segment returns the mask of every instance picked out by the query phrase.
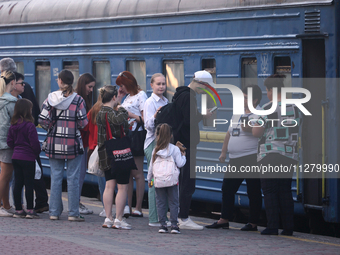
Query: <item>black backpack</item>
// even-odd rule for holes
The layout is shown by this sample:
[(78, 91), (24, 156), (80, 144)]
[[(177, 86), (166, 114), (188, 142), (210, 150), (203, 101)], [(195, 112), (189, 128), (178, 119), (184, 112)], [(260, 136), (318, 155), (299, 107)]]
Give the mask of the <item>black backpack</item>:
[(184, 119), (183, 119), (179, 121), (176, 109), (176, 99), (172, 99), (174, 100), (166, 105), (165, 105), (159, 110), (154, 121), (156, 129), (159, 124), (161, 124), (166, 123), (172, 127), (174, 137), (176, 137), (178, 132), (182, 126), (184, 122)]

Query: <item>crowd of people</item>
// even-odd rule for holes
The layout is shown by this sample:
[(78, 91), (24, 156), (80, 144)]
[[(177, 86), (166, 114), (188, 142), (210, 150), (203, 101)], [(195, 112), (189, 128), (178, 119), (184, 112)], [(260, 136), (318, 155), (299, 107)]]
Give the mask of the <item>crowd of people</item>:
[[(82, 214), (94, 213), (80, 202), (81, 194), (89, 158), (98, 145), (99, 167), (105, 177), (98, 177), (98, 185), (103, 206), (100, 216), (105, 217), (103, 228), (131, 229), (131, 225), (125, 221), (128, 216), (143, 217), (142, 205), (145, 188), (143, 169), (144, 155), (147, 159), (148, 175), (149, 226), (159, 227), (159, 233), (167, 233), (170, 226), (173, 234), (180, 234), (180, 229), (203, 230), (204, 227), (197, 224), (190, 219), (189, 214), (192, 196), (195, 191), (195, 172), (197, 145), (200, 141), (199, 122), (204, 118), (211, 118), (212, 112), (208, 110), (204, 116), (197, 109), (196, 95), (204, 93), (206, 86), (214, 86), (211, 74), (206, 71), (198, 71), (188, 86), (177, 87), (172, 104), (176, 117), (174, 125), (163, 123), (156, 125), (155, 120), (162, 107), (168, 105), (168, 99), (163, 95), (166, 90), (165, 76), (158, 72), (151, 77), (151, 87), (153, 92), (149, 98), (138, 84), (134, 76), (128, 71), (121, 72), (116, 79), (117, 86), (107, 85), (99, 89), (98, 101), (92, 106), (93, 91), (96, 87), (96, 78), (87, 72), (79, 77), (75, 90), (72, 86), (74, 79), (72, 72), (64, 69), (58, 74), (57, 82), (60, 89), (51, 93), (43, 103), (41, 113), (30, 85), (24, 82), (24, 76), (16, 71), (15, 62), (8, 57), (0, 61), (1, 78), (0, 83), (0, 160), (1, 164), (0, 183), (1, 216), (11, 216), (19, 218), (38, 218), (38, 213), (49, 211), (50, 220), (58, 220), (64, 208), (61, 197), (64, 169), (67, 169), (68, 221), (84, 221)], [(270, 126), (266, 116), (257, 116), (248, 109), (248, 87), (243, 89), (245, 115), (232, 116), (232, 121), (226, 134), (219, 160), (224, 163), (229, 151), (229, 164), (237, 168), (256, 165), (285, 165), (296, 164), (298, 157), (297, 145), (299, 130), (288, 126), (281, 126), (281, 120)], [(292, 176), (286, 175), (285, 178), (246, 178), (250, 210), (249, 222), (240, 230), (247, 231), (257, 231), (262, 205), (262, 188), (268, 222), (267, 227), (261, 234), (268, 235), (278, 235), (279, 215), (281, 214), (284, 235), (293, 235), (293, 201), (291, 191)], [(146, 136), (141, 148), (131, 148), (134, 164), (131, 170), (113, 164), (113, 160), (106, 145), (111, 138), (119, 140), (131, 132), (142, 132), (145, 128)], [(222, 205), (221, 218), (206, 228), (229, 228), (229, 223), (232, 219), (235, 195), (244, 178), (229, 178), (226, 174), (222, 187)], [(264, 80), (269, 102), (261, 108), (262, 90), (256, 85), (251, 85), (253, 108), (260, 109), (272, 109), (272, 98), (277, 96), (279, 101), (274, 113), (275, 119), (282, 120), (287, 116), (281, 116), (280, 90), (283, 86), (283, 76), (273, 75)], [(37, 178), (35, 173), (37, 165), (42, 169), (39, 155), (41, 151), (36, 128), (38, 124), (48, 132), (42, 148), (49, 159), (51, 171), (51, 187), (49, 205), (46, 189), (42, 177)], [(288, 105), (290, 117), (300, 123), (297, 107)], [(14, 169), (13, 193), (15, 209), (9, 203), (9, 192)], [(133, 181), (136, 181), (136, 207), (132, 212)], [(23, 205), (22, 193), (25, 185), (26, 209)], [(116, 212), (111, 211), (115, 198)], [(37, 195), (34, 208), (34, 190)], [(170, 220), (166, 217), (170, 209)], [(116, 185), (118, 192), (114, 196)]]

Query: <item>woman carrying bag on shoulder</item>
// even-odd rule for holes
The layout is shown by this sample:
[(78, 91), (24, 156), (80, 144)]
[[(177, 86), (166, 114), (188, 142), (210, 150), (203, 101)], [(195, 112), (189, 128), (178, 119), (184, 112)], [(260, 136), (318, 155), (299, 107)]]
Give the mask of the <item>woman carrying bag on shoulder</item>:
[[(98, 145), (99, 165), (100, 169), (104, 171), (106, 182), (103, 198), (106, 216), (103, 226), (104, 228), (131, 229), (131, 225), (127, 223), (123, 217), (124, 206), (125, 206), (129, 180), (131, 169), (119, 167), (113, 167), (112, 156), (107, 154), (107, 144), (109, 141), (109, 135), (118, 140), (127, 133), (129, 129), (128, 120), (128, 113), (125, 109), (121, 107), (117, 110), (113, 110), (124, 95), (118, 92), (117, 87), (109, 85), (104, 87), (99, 90), (103, 105), (97, 115), (96, 119), (98, 130)], [(116, 197), (116, 218), (113, 222), (112, 211), (112, 207), (114, 194), (114, 190), (117, 183), (118, 191)]]
[(44, 149), (50, 163), (51, 169), (51, 190), (49, 211), (51, 220), (58, 220), (63, 210), (62, 197), (62, 185), (65, 163), (67, 158), (67, 169), (68, 201), (68, 221), (84, 221), (84, 219), (79, 213), (79, 179), (82, 156), (84, 150), (80, 132), (88, 123), (84, 99), (75, 93), (72, 86), (74, 78), (72, 73), (67, 70), (62, 70), (59, 74), (57, 78), (59, 90), (49, 94), (42, 107), (42, 111), (39, 116), (39, 123), (48, 133)]
[(134, 123), (130, 132), (135, 133), (135, 131), (144, 133), (144, 137), (140, 144), (140, 148), (135, 148), (132, 146), (132, 151), (137, 168), (137, 171), (133, 171), (130, 180), (128, 194), (128, 201), (129, 209), (128, 211), (124, 210), (124, 215), (125, 213), (129, 214), (131, 211), (133, 191), (133, 177), (136, 182), (136, 204), (135, 211), (130, 215), (136, 217), (143, 217), (142, 210), (142, 205), (145, 189), (145, 179), (143, 171), (144, 153), (144, 143), (146, 132), (144, 128), (143, 119), (143, 114), (144, 104), (147, 99), (147, 95), (140, 87), (137, 83), (136, 79), (131, 73), (127, 71), (122, 71), (118, 76), (116, 80), (116, 85), (120, 86), (120, 90), (124, 95), (128, 94), (121, 106), (128, 111), (128, 117), (131, 119), (135, 119), (135, 123)]

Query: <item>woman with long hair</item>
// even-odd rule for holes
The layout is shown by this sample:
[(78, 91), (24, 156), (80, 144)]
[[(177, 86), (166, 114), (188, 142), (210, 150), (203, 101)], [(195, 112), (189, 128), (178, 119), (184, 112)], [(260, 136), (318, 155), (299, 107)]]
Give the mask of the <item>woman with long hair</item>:
[[(92, 106), (92, 96), (94, 87), (96, 82), (94, 77), (89, 73), (84, 73), (79, 77), (75, 91), (76, 90), (77, 94), (83, 98), (85, 102), (86, 110), (87, 114), (89, 112)], [(82, 190), (87, 168), (87, 161), (88, 157), (87, 155), (89, 144), (89, 135), (88, 124), (81, 132), (82, 139), (84, 148), (84, 154), (82, 155), (82, 159), (80, 171), (79, 184), (79, 212), (82, 214), (92, 214), (93, 212), (80, 202)]]
[[(106, 131), (106, 123), (109, 123), (112, 135), (115, 138), (121, 138), (121, 127), (123, 128), (123, 132), (127, 133), (129, 129), (128, 120), (128, 113), (125, 109), (121, 107), (115, 110), (118, 103), (124, 95), (118, 92), (117, 87), (109, 85), (99, 89), (103, 104), (95, 119), (98, 127), (98, 144), (99, 166), (101, 170), (105, 173), (106, 184), (103, 196), (103, 198), (106, 216), (103, 226), (105, 228), (114, 228), (131, 229), (131, 225), (127, 223), (123, 217), (123, 213), (125, 205), (131, 170), (112, 168), (106, 152), (105, 143), (107, 139)], [(112, 215), (112, 207), (115, 187), (117, 183), (118, 189), (115, 203), (116, 205), (116, 217), (114, 221)]]
[[(131, 73), (127, 71), (122, 71), (118, 76), (116, 80), (116, 84), (120, 87), (120, 91), (124, 94), (128, 94), (121, 106), (125, 108), (128, 112), (128, 117), (136, 120), (132, 127), (133, 132), (137, 127), (137, 123), (143, 122), (143, 114), (144, 104), (147, 99), (147, 95), (140, 87), (137, 83), (136, 79)], [(143, 166), (144, 156), (133, 156), (137, 167), (137, 171), (132, 171), (130, 178), (128, 194), (128, 204), (131, 213), (132, 200), (133, 192), (133, 177), (136, 182), (136, 210), (130, 214), (131, 216), (138, 217), (143, 217), (142, 208), (142, 203), (145, 190), (145, 180), (143, 170)], [(142, 130), (141, 126), (138, 130)]]
[(50, 220), (58, 220), (63, 210), (62, 197), (62, 182), (64, 173), (65, 161), (67, 158), (67, 171), (68, 199), (69, 221), (84, 221), (84, 219), (79, 213), (79, 179), (81, 162), (84, 151), (81, 135), (79, 130), (84, 128), (88, 123), (86, 112), (84, 99), (76, 93), (74, 91), (72, 86), (74, 78), (72, 73), (67, 70), (62, 70), (58, 76), (58, 82), (59, 90), (49, 94), (42, 107), (42, 111), (39, 116), (39, 122), (44, 129), (49, 131), (46, 142), (46, 147), (45, 151), (46, 155), (49, 159), (51, 170)]
[(10, 71), (4, 71), (1, 76), (0, 81), (0, 164), (1, 168), (0, 179), (0, 201), (2, 201), (3, 205), (0, 209), (0, 216), (5, 216), (12, 217), (15, 211), (10, 205), (9, 200), (9, 188), (10, 180), (12, 176), (13, 172), (12, 157), (13, 151), (7, 144), (7, 138), (9, 129), (11, 125), (10, 122), (14, 112), (14, 109), (17, 98), (10, 94), (14, 87), (16, 83), (16, 78), (14, 73)]

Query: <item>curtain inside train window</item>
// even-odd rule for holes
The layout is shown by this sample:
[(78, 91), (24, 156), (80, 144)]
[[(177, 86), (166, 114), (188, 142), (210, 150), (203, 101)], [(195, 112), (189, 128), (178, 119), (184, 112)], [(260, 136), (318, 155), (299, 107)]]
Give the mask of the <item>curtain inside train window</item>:
[(24, 75), (24, 63), (22, 62), (16, 62), (17, 70), (17, 72), (23, 75)]
[(257, 59), (255, 58), (243, 58), (242, 61), (241, 73), (242, 81), (242, 88), (246, 87), (250, 85), (258, 85), (258, 83), (257, 76), (258, 78), (257, 69)]
[(182, 60), (167, 60), (163, 62), (163, 74), (165, 75), (166, 81), (167, 91), (166, 89), (165, 95), (169, 101), (170, 102), (172, 101), (172, 97), (173, 97), (176, 91), (176, 88), (180, 86), (184, 86), (184, 64)]
[(111, 83), (111, 69), (110, 62), (108, 61), (94, 61), (93, 64), (93, 76), (95, 77), (96, 81), (96, 85), (94, 90), (93, 91), (93, 102), (96, 102), (99, 94), (98, 91), (99, 88), (101, 88), (106, 85), (110, 85)]
[[(215, 59), (202, 59), (202, 70), (204, 70), (210, 73), (212, 76), (214, 83), (216, 83), (216, 63)], [(213, 120), (217, 118), (217, 111), (214, 111), (214, 112), (211, 118), (205, 119), (203, 119), (203, 126), (206, 127), (213, 127)], [(207, 109), (210, 109), (216, 106), (214, 100), (209, 96), (207, 96)], [(218, 102), (217, 98), (214, 99)]]
[(71, 71), (74, 77), (73, 88), (76, 88), (77, 83), (79, 76), (79, 62), (77, 61), (64, 61), (63, 64), (63, 69), (67, 69), (67, 70)]
[(36, 97), (40, 107), (51, 91), (51, 73), (50, 62), (46, 61), (38, 61), (36, 62), (35, 81), (35, 85)]
[[(286, 56), (282, 56), (284, 57), (275, 57), (274, 60), (274, 68), (275, 74), (281, 74), (285, 75), (284, 82), (284, 86), (287, 87), (292, 87), (291, 70), (291, 61), (290, 57)], [(288, 93), (287, 96), (287, 98), (292, 98), (292, 93)]]
[(145, 61), (139, 61), (141, 60), (136, 61), (135, 60), (131, 61), (127, 61), (126, 66), (128, 71), (132, 73), (136, 79), (138, 84), (145, 93), (146, 91), (146, 65)]

